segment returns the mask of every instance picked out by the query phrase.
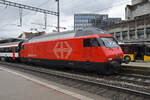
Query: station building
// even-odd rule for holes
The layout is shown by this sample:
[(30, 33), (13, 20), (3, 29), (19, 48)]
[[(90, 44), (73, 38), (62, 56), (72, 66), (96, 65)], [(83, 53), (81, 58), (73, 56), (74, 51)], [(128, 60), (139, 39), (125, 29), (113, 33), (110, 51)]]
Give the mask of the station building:
[(126, 20), (120, 23), (112, 25), (110, 25), (106, 27), (105, 26), (105, 30), (109, 33), (110, 33), (115, 36), (118, 41), (123, 42), (150, 42), (150, 9), (149, 11), (150, 7), (150, 0), (132, 0), (132, 5), (127, 5), (126, 10), (125, 8)]
[(150, 7), (150, 0), (132, 0), (132, 5), (127, 5), (125, 9), (125, 16), (127, 20), (132, 20), (137, 19), (141, 17), (143, 17), (143, 15), (145, 15), (149, 16), (150, 14), (150, 9), (149, 11)]

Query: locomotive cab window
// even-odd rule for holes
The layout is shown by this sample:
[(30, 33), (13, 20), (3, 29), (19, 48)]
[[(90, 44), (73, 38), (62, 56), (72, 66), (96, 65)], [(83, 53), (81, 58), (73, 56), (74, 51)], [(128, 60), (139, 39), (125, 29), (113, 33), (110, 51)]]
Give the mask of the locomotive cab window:
[(84, 46), (85, 47), (96, 47), (100, 46), (96, 38), (93, 38), (89, 39), (84, 39), (83, 41), (84, 43), (83, 42)]
[(114, 38), (110, 37), (104, 37), (100, 38), (103, 42), (106, 48), (110, 48), (119, 47), (118, 43), (117, 42)]

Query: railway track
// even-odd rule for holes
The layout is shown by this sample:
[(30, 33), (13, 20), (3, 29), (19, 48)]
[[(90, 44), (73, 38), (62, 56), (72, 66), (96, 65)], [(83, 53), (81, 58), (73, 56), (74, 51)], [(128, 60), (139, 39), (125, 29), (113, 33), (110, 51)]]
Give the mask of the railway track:
[(130, 83), (134, 83), (134, 84), (142, 86), (146, 88), (150, 88), (150, 77), (142, 75), (134, 74), (121, 73), (115, 76), (106, 77), (105, 79), (114, 80), (118, 81), (122, 81)]
[(117, 78), (122, 80), (126, 80), (130, 82), (133, 82), (137, 84), (147, 86), (147, 87), (150, 86), (150, 76), (147, 76), (135, 74), (127, 74), (123, 73), (121, 74), (115, 77), (117, 77)]
[[(1, 65), (7, 66), (18, 67), (27, 70), (35, 71), (37, 72), (44, 73), (61, 77), (65, 77), (64, 78), (76, 80), (88, 83), (95, 85), (99, 85), (103, 87), (114, 89), (120, 91), (129, 93), (142, 96), (149, 97), (150, 97), (150, 77), (143, 76), (132, 74), (122, 74), (114, 76), (110, 76), (94, 75), (90, 75), (78, 72), (68, 72), (60, 71), (49, 69), (38, 67), (31, 66), (23, 64), (12, 63), (0, 62)], [(143, 83), (142, 79), (146, 80), (144, 82), (146, 83)]]
[(145, 67), (141, 66), (143, 67), (138, 66), (140, 67), (135, 66), (131, 66), (127, 65), (129, 66), (125, 65), (122, 65), (122, 72), (129, 73), (130, 74), (135, 73), (133, 74), (138, 74), (146, 76), (150, 76), (150, 68), (149, 67)]

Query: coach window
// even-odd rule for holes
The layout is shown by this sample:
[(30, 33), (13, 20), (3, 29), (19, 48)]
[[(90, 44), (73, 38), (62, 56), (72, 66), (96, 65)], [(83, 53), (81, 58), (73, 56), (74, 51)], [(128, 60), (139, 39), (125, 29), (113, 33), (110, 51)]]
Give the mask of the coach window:
[(10, 50), (9, 51), (10, 48), (8, 46), (6, 49), (5, 47), (5, 52), (9, 52)]
[(12, 52), (12, 48), (10, 46), (8, 49), (8, 52)]
[(3, 52), (2, 49), (3, 48), (0, 48), (0, 52)]
[(0, 48), (0, 52), (3, 52), (3, 48)]
[(14, 48), (15, 52), (18, 52), (18, 47), (16, 47)]
[(4, 48), (0, 48), (0, 52), (4, 52)]
[(5, 52), (9, 52), (9, 48), (5, 48)]

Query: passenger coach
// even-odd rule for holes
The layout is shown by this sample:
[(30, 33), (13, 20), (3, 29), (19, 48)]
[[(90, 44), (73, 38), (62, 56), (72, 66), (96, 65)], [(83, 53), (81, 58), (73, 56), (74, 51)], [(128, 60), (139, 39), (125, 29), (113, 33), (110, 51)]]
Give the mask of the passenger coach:
[(17, 60), (19, 56), (18, 53), (19, 55), (18, 50), (18, 46), (19, 42), (13, 42), (11, 43), (6, 43), (0, 44), (0, 58), (4, 60), (9, 61)]

